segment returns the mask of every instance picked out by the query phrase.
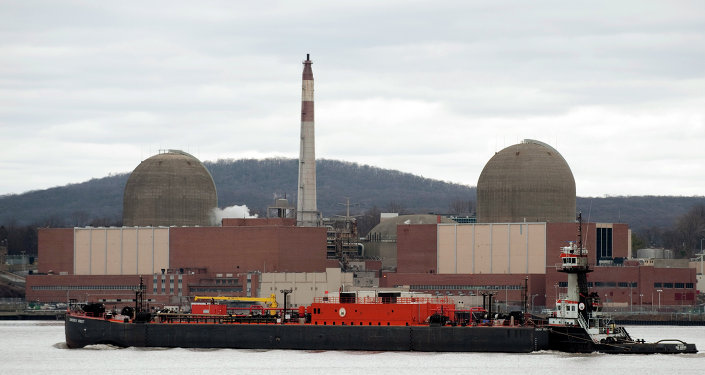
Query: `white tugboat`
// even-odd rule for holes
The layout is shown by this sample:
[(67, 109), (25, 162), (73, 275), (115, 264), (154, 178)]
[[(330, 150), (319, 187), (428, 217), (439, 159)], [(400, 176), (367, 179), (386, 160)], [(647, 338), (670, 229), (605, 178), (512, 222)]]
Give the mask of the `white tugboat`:
[(575, 352), (589, 352), (598, 351), (608, 353), (698, 353), (695, 344), (688, 344), (678, 340), (662, 340), (652, 343), (632, 339), (625, 329), (614, 324), (609, 316), (603, 314), (598, 293), (589, 293), (587, 281), (587, 273), (592, 272), (588, 259), (588, 251), (584, 247), (582, 241), (582, 221), (579, 213), (578, 220), (578, 241), (561, 248), (561, 262), (559, 272), (567, 273), (568, 281), (566, 293), (558, 296), (556, 303), (556, 308), (548, 318), (548, 323), (551, 330), (549, 343), (552, 349), (557, 350)]

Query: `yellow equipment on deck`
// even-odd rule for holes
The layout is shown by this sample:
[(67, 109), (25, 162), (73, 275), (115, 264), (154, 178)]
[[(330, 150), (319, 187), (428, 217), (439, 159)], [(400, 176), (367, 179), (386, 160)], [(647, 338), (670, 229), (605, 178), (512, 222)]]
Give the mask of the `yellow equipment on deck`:
[(270, 315), (276, 315), (276, 309), (278, 305), (275, 294), (272, 294), (268, 297), (239, 297), (217, 296), (194, 296), (194, 301), (204, 300), (221, 301), (251, 302), (260, 302), (264, 303), (270, 310)]

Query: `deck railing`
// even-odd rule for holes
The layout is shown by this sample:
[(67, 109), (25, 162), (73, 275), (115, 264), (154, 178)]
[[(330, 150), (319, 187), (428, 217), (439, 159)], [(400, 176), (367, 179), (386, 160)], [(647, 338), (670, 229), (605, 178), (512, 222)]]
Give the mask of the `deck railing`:
[(314, 298), (314, 303), (329, 303), (334, 304), (343, 303), (374, 304), (422, 304), (426, 303), (443, 304), (454, 304), (453, 300), (447, 297), (348, 297), (318, 297)]

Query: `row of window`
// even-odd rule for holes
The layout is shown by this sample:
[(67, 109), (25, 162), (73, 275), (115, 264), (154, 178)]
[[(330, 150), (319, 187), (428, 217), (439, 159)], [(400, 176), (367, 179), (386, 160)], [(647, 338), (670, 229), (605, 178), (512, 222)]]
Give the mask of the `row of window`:
[[(157, 280), (156, 275), (153, 279), (153, 284), (156, 284), (158, 279)], [(174, 282), (173, 276), (169, 281), (169, 283), (173, 284)], [(162, 277), (162, 283), (166, 283), (166, 278)], [(182, 284), (182, 280), (180, 277), (178, 280), (179, 285), (180, 284)]]
[[(410, 285), (410, 290), (519, 290), (524, 287), (520, 285)], [(399, 285), (395, 286), (399, 288)]]
[(191, 292), (200, 293), (226, 293), (241, 292), (243, 287), (208, 287), (192, 286), (190, 288)]
[[(166, 294), (166, 280), (165, 275), (162, 275), (161, 280), (161, 294)], [(174, 295), (174, 277), (172, 274), (169, 283), (169, 294)], [(157, 294), (158, 290), (157, 275), (154, 275), (153, 282), (153, 294)], [(179, 275), (178, 282), (178, 287), (179, 295), (182, 296), (182, 282), (181, 275)]]
[(694, 283), (682, 283), (678, 282), (674, 283), (670, 282), (655, 282), (654, 284), (654, 288), (664, 288), (668, 289), (672, 288), (681, 289), (685, 288), (686, 289), (690, 289), (694, 288)]
[[(276, 291), (282, 289), (280, 288), (285, 288), (288, 286), (284, 286), (278, 287), (277, 284), (274, 284), (274, 286), (270, 287), (270, 291)], [(289, 287), (289, 288), (295, 291), (295, 290), (299, 290), (297, 286)], [(310, 290), (312, 290), (313, 292), (314, 288), (311, 285)], [(315, 287), (315, 290), (318, 290), (320, 288), (316, 287)], [(251, 283), (248, 283), (248, 287), (250, 284)]]
[(130, 285), (82, 285), (78, 286), (72, 285), (50, 285), (48, 286), (32, 286), (32, 290), (125, 290), (134, 291), (136, 288), (136, 286)]
[(215, 279), (215, 284), (218, 285), (226, 285), (224, 284), (231, 285), (235, 285), (239, 284), (239, 279)]
[[(636, 288), (639, 284), (636, 282), (608, 282), (597, 281), (593, 282), (588, 282), (588, 287), (603, 287)], [(674, 289), (694, 289), (694, 283), (677, 283), (667, 282), (669, 283), (656, 282), (654, 284), (654, 288)], [(568, 282), (559, 282), (558, 286), (564, 288), (568, 286)]]

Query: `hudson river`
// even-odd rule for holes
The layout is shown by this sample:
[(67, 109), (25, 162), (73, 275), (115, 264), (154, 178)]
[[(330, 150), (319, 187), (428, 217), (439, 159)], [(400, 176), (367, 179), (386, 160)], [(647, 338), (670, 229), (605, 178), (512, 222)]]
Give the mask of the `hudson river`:
[(667, 338), (677, 338), (696, 344), (701, 353), (689, 355), (638, 355), (570, 354), (555, 352), (540, 352), (528, 354), (474, 353), (363, 352), (305, 351), (271, 350), (263, 351), (223, 349), (214, 350), (118, 348), (102, 345), (70, 350), (65, 345), (63, 322), (49, 321), (0, 321), (0, 374), (50, 374), (54, 375), (121, 374), (206, 374), (210, 375), (241, 374), (327, 374), (464, 374), (514, 374), (518, 375), (609, 374), (649, 375), (662, 374), (704, 374), (705, 368), (705, 327), (627, 326), (632, 337), (651, 341)]

